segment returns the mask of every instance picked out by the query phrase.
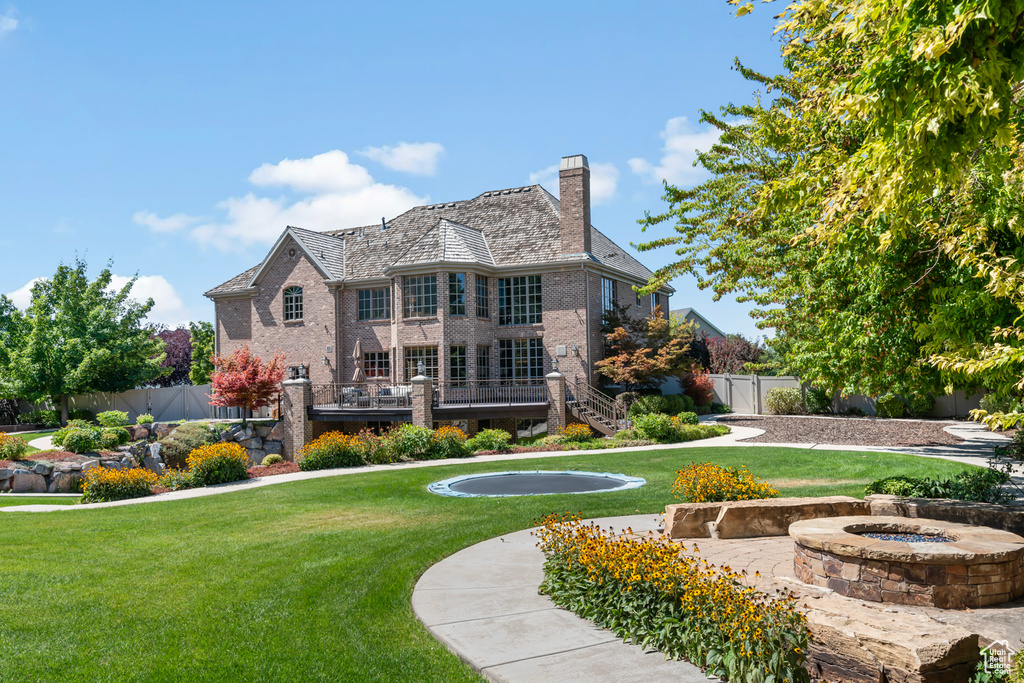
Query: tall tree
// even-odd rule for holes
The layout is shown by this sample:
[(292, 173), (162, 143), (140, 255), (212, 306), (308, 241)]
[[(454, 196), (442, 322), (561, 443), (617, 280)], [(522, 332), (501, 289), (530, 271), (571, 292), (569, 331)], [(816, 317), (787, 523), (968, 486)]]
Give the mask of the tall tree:
[(191, 350), (191, 367), (189, 373), (189, 377), (193, 385), (202, 385), (210, 382), (210, 376), (214, 369), (213, 358), (215, 352), (214, 345), (215, 339), (213, 325), (208, 322), (202, 321), (197, 323), (192, 321), (189, 325), (192, 345)]
[(652, 387), (690, 367), (695, 362), (687, 355), (694, 333), (693, 324), (674, 325), (663, 314), (658, 305), (649, 317), (637, 319), (630, 318), (623, 309), (608, 317), (608, 324), (618, 325), (605, 335), (606, 357), (594, 364), (598, 372), (629, 390)]
[(211, 405), (225, 407), (242, 407), (242, 423), (246, 424), (246, 410), (253, 410), (270, 405), (273, 399), (280, 393), (284, 372), (285, 356), (279, 352), (268, 362), (264, 363), (260, 357), (253, 354), (247, 346), (242, 346), (228, 356), (214, 357), (213, 362), (215, 369), (211, 376), (212, 391)]
[(164, 342), (166, 358), (163, 363), (163, 367), (168, 369), (169, 373), (150, 382), (149, 386), (160, 387), (170, 387), (190, 384), (190, 373), (192, 362), (192, 343), (189, 329), (182, 326), (172, 330), (162, 326), (152, 328), (155, 336)]
[(134, 279), (117, 291), (111, 289), (111, 270), (106, 267), (93, 282), (88, 280), (86, 263), (79, 259), (72, 266), (61, 265), (52, 278), (33, 285), (31, 302), (24, 313), (18, 312), (5, 297), (0, 296), (0, 340), (5, 346), (7, 385), (14, 395), (32, 401), (46, 400), (60, 406), (62, 425), (68, 420), (68, 396), (98, 391), (118, 392), (134, 388), (163, 375), (164, 345), (142, 323), (154, 304), (152, 298), (141, 304), (130, 297)]

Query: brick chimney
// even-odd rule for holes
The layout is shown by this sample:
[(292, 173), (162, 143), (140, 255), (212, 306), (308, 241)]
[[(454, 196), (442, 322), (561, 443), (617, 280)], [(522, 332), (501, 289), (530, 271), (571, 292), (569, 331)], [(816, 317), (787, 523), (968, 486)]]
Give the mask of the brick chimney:
[(559, 171), (561, 250), (562, 254), (573, 254), (591, 251), (590, 172), (587, 158), (583, 155), (562, 157)]

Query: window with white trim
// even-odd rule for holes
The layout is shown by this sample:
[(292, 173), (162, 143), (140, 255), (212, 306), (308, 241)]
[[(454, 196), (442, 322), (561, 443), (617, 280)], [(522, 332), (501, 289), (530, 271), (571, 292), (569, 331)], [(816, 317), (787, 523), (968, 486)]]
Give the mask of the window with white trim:
[(302, 287), (296, 286), (286, 287), (283, 293), (283, 312), (285, 321), (297, 321), (303, 319), (303, 291)]

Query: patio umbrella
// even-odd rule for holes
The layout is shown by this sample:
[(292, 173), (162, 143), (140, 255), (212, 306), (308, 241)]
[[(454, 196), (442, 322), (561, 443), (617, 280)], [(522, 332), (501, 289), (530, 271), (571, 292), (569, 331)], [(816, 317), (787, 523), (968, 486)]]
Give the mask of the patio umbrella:
[(362, 355), (363, 357), (361, 346), (361, 340), (357, 339), (355, 343), (354, 348), (352, 354), (353, 359), (358, 360), (356, 361), (362, 360)]
[(362, 366), (362, 356), (361, 341), (357, 338), (352, 354), (356, 368), (352, 381), (356, 383), (361, 383), (367, 381)]
[(366, 381), (365, 375), (361, 365), (357, 365), (352, 381), (352, 382), (357, 383), (362, 383)]

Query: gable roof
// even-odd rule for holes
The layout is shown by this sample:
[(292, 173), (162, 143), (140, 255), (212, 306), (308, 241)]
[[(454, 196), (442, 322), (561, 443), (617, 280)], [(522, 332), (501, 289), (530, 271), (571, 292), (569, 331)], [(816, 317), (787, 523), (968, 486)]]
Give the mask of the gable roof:
[(723, 337), (728, 336), (697, 311), (691, 307), (687, 307), (685, 308), (677, 309), (670, 311), (671, 314), (675, 314), (684, 319), (692, 315), (694, 317), (698, 319), (698, 327), (703, 326), (707, 327), (712, 331)]
[(561, 254), (560, 201), (538, 185), (488, 191), (470, 200), (415, 207), (382, 224), (322, 232), (289, 227), (261, 265), (247, 271), (250, 275), (244, 286), (241, 275), (207, 292), (207, 296), (216, 296), (242, 289), (257, 282), (261, 270), (275, 255), (286, 235), (291, 234), (331, 280), (364, 280), (385, 277), (390, 268), (420, 264), (449, 262), (478, 264), (500, 268), (547, 263), (595, 263), (644, 282), (653, 275), (651, 271), (592, 226), (592, 252), (588, 254)]

